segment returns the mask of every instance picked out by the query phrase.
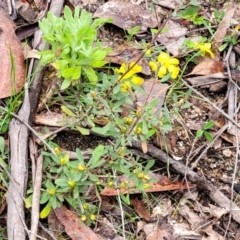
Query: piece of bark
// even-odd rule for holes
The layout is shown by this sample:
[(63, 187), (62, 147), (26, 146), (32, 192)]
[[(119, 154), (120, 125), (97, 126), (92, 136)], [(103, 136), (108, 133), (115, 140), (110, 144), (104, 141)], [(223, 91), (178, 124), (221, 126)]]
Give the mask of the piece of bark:
[[(239, 223), (240, 223), (240, 208), (234, 203), (231, 204), (231, 201), (210, 182), (209, 181), (204, 179), (191, 169), (180, 162), (176, 161), (170, 157), (164, 152), (160, 150), (152, 145), (148, 144), (148, 154), (161, 161), (167, 164), (167, 163), (178, 172), (184, 176), (186, 172), (186, 175), (190, 181), (198, 185), (197, 186), (197, 187), (209, 192), (209, 197), (217, 204), (221, 207), (230, 210), (232, 206), (232, 216), (235, 221)], [(141, 143), (142, 142), (136, 141), (132, 143), (132, 146), (140, 150), (141, 150)]]
[[(10, 149), (10, 158), (9, 162), (11, 170), (11, 176), (9, 184), (7, 200), (8, 204), (7, 221), (7, 229), (8, 239), (15, 240), (20, 240), (25, 239), (25, 228), (26, 230), (24, 207), (25, 209), (24, 199), (26, 190), (28, 175), (28, 136), (29, 135), (28, 128), (21, 122), (15, 118), (11, 121), (9, 129)], [(29, 118), (30, 112), (30, 108), (28, 90), (26, 90), (24, 99), (23, 104), (17, 116), (23, 121), (27, 123)]]
[(33, 195), (32, 200), (31, 221), (31, 231), (30, 240), (36, 240), (37, 238), (37, 232), (39, 219), (40, 203), (39, 205), (41, 193), (42, 177), (43, 159), (43, 155), (41, 154), (38, 158), (36, 162), (37, 167), (36, 168), (36, 172), (33, 172), (34, 177), (35, 181), (34, 179)]

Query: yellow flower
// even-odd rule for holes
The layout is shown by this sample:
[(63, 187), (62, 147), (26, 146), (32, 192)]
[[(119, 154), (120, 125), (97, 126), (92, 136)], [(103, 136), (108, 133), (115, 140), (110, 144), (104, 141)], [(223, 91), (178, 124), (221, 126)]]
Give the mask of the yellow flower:
[(145, 189), (149, 188), (149, 184), (145, 183), (144, 185), (144, 189)]
[(92, 214), (90, 216), (90, 220), (95, 221), (96, 219), (96, 215)]
[(142, 133), (142, 128), (138, 127), (135, 132), (137, 135), (143, 134)]
[(171, 77), (172, 79), (176, 79), (180, 71), (180, 68), (178, 67), (179, 63), (179, 60), (176, 58), (170, 57), (168, 53), (164, 52), (161, 52), (159, 56), (157, 58), (157, 63), (156, 63), (152, 61), (149, 62), (150, 67), (152, 70), (153, 71), (157, 71), (158, 69), (158, 77), (161, 78), (165, 76), (166, 74), (171, 73)]
[(86, 166), (83, 164), (79, 164), (78, 166), (78, 170), (82, 172), (84, 172), (86, 170)]
[(69, 160), (69, 156), (70, 155), (66, 154), (64, 156), (60, 158), (60, 165), (63, 166), (67, 164)]
[(110, 180), (107, 184), (108, 187), (113, 187), (114, 183), (111, 181)]
[(149, 48), (145, 53), (145, 55), (147, 55), (151, 54), (151, 50), (153, 49)]
[(74, 180), (69, 180), (68, 183), (69, 186), (73, 188), (75, 187), (76, 183)]
[(131, 89), (131, 85), (129, 81), (125, 81), (127, 82), (122, 83), (121, 90), (123, 92), (127, 92)]
[(87, 219), (87, 216), (86, 215), (82, 215), (81, 218), (81, 219), (84, 223)]
[[(128, 65), (125, 63), (122, 64), (120, 68), (115, 70), (116, 72), (120, 74), (119, 78), (123, 78), (120, 80), (127, 80), (122, 83), (121, 90), (123, 92), (128, 92), (130, 91), (132, 87), (131, 88), (131, 83), (133, 83), (136, 85), (141, 85), (144, 83), (144, 79), (140, 77), (139, 78), (136, 74), (141, 72), (142, 71), (142, 67), (136, 64), (132, 69), (128, 71), (135, 63), (133, 62)], [(123, 75), (125, 76), (122, 77), (122, 75)]]
[(133, 76), (132, 78), (132, 82), (136, 85), (142, 85), (144, 83), (144, 79), (140, 77), (136, 76)]
[(47, 190), (49, 195), (55, 195), (56, 191), (56, 190), (52, 188)]
[(59, 147), (55, 147), (54, 150), (54, 152), (57, 154), (55, 155), (59, 155), (61, 151)]
[(156, 71), (158, 68), (158, 66), (155, 62), (151, 61), (150, 60), (149, 64), (152, 71)]
[(207, 53), (211, 56), (212, 59), (214, 56), (214, 54), (211, 50), (211, 43), (199, 43), (195, 42), (195, 46), (197, 50), (198, 48), (201, 52), (202, 57), (203, 56)]

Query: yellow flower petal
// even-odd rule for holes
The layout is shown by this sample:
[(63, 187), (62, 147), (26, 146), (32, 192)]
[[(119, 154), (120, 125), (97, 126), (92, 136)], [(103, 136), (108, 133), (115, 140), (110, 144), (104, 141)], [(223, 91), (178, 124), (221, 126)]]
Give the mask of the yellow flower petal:
[(136, 76), (134, 76), (131, 81), (136, 85), (142, 85), (144, 83), (144, 79), (140, 77)]
[(147, 55), (151, 54), (151, 48), (150, 48), (144, 53)]
[(170, 58), (169, 60), (169, 64), (172, 65), (178, 65), (179, 64), (179, 60), (176, 58)]
[(158, 68), (157, 64), (155, 62), (151, 61), (150, 60), (149, 65), (151, 69), (151, 70), (155, 72)]
[(210, 49), (206, 49), (206, 52), (209, 53), (210, 57), (213, 58), (214, 58), (214, 54)]
[(117, 70), (118, 73), (122, 73), (122, 74), (126, 72), (127, 71), (127, 67), (125, 63), (123, 63), (119, 69), (120, 70)]
[(201, 55), (204, 56), (207, 52), (211, 57), (212, 59), (214, 56), (213, 52), (211, 50), (211, 44), (209, 43), (201, 43), (203, 44), (199, 43), (195, 43), (196, 48), (200, 50), (201, 51)]
[(121, 90), (123, 92), (127, 92), (131, 89), (131, 85), (129, 81), (125, 81), (127, 82), (122, 83)]
[[(132, 72), (133, 72), (133, 74), (142, 72), (142, 66), (141, 66), (137, 64), (129, 71)], [(131, 64), (130, 62), (129, 68), (131, 68), (135, 63), (136, 62), (132, 62)]]
[(162, 65), (159, 70), (158, 73), (158, 77), (160, 78), (164, 77), (167, 73), (167, 69), (165, 65)]
[(161, 52), (159, 56), (157, 58), (158, 62), (162, 64), (163, 64), (169, 61), (169, 57), (170, 58), (168, 53), (164, 52)]
[(174, 79), (176, 79), (179, 73), (180, 69), (180, 68), (174, 65), (170, 65), (168, 69), (168, 70), (171, 74), (171, 78)]
[(122, 64), (120, 68), (120, 69), (117, 70), (117, 72), (122, 74), (126, 73), (126, 75), (122, 78), (123, 80), (126, 79), (130, 78), (135, 74), (141, 72), (142, 72), (142, 67), (137, 64), (129, 71), (127, 70), (129, 69), (135, 64), (133, 61), (132, 64), (131, 62), (127, 68), (127, 65), (124, 63)]

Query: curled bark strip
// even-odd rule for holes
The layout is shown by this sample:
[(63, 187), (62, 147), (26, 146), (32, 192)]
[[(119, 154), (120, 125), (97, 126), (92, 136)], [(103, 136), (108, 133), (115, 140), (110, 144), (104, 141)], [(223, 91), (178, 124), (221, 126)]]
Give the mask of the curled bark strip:
[[(186, 172), (186, 175), (190, 181), (196, 184), (200, 188), (204, 190), (209, 191), (209, 197), (217, 204), (221, 207), (232, 211), (232, 216), (235, 221), (239, 223), (240, 223), (240, 208), (234, 203), (231, 204), (231, 201), (210, 182), (209, 181), (204, 179), (195, 172), (188, 167), (187, 167), (180, 162), (176, 161), (170, 157), (164, 152), (160, 150), (152, 145), (148, 145), (148, 154), (159, 160), (164, 163), (167, 163), (178, 172), (184, 176)], [(137, 141), (136, 141), (132, 143), (132, 146), (138, 149), (141, 149), (141, 142)], [(231, 208), (232, 205), (232, 210)]]

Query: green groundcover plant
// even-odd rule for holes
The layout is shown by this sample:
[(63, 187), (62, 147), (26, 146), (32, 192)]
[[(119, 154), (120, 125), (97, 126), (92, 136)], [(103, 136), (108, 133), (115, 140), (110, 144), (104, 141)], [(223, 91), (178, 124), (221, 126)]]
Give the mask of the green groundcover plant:
[(57, 69), (58, 77), (64, 79), (61, 88), (66, 89), (69, 85), (77, 80), (82, 76), (92, 84), (96, 84), (98, 80), (97, 74), (95, 73), (94, 68), (99, 68), (105, 65), (106, 62), (103, 60), (110, 49), (103, 49), (101, 42), (97, 40), (97, 30), (107, 21), (100, 19), (92, 20), (92, 14), (83, 9), (80, 13), (80, 8), (76, 7), (73, 15), (69, 7), (65, 7), (64, 12), (64, 17), (56, 17), (53, 13), (49, 12), (46, 18), (39, 22), (39, 26), (43, 34), (43, 39), (51, 45), (51, 49), (39, 53), (41, 56), (41, 63), (45, 65), (50, 63)]

